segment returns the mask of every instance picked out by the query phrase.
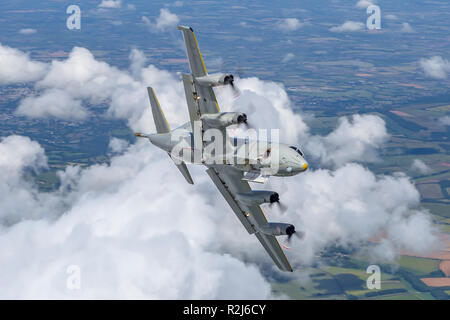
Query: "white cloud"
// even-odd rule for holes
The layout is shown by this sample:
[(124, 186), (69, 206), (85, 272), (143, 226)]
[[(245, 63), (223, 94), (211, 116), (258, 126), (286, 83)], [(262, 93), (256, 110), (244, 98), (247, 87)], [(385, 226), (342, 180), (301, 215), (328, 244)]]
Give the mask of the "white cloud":
[[(96, 59), (87, 49), (75, 47), (66, 60), (52, 62), (48, 73), (42, 80), (37, 82), (36, 87), (43, 90), (40, 96), (29, 96), (21, 102), (17, 112), (24, 115), (39, 117), (50, 116), (66, 119), (81, 119), (88, 113), (82, 104), (109, 103), (108, 115), (127, 120), (132, 130), (148, 132), (154, 128), (145, 87), (153, 86), (169, 120), (175, 126), (187, 121), (187, 115), (179, 112), (180, 106), (185, 106), (184, 90), (179, 80), (172, 74), (151, 65), (145, 67), (146, 59), (141, 51), (133, 49), (130, 55), (131, 64), (130, 71), (120, 70)], [(330, 166), (339, 166), (350, 161), (376, 161), (377, 150), (388, 137), (383, 119), (373, 116), (355, 116), (352, 123), (343, 117), (337, 129), (325, 137), (309, 135), (307, 126), (301, 116), (292, 112), (289, 99), (283, 86), (270, 82), (265, 82), (255, 78), (237, 79), (241, 94), (236, 100), (230, 89), (224, 88), (219, 95), (220, 102), (227, 108), (247, 112), (250, 122), (257, 123), (267, 129), (281, 128), (281, 137), (287, 141), (305, 141), (305, 149), (324, 164)]]
[(305, 147), (310, 154), (320, 159), (323, 164), (333, 166), (340, 166), (352, 161), (356, 161), (373, 162), (378, 160), (377, 150), (389, 139), (384, 120), (377, 116), (369, 115), (359, 115), (355, 114), (350, 121), (347, 117), (340, 117), (338, 127), (325, 137), (319, 136), (311, 136), (306, 143)]
[[(370, 171), (357, 164), (348, 164), (334, 171), (323, 170), (311, 171), (290, 185), (286, 194), (280, 197), (288, 199), (286, 203), (294, 211), (288, 211), (288, 216), (291, 221), (298, 221), (299, 229), (305, 232), (305, 239), (298, 243), (298, 255), (305, 261), (311, 261), (315, 254), (331, 243), (335, 242), (341, 245), (357, 246), (362, 242), (381, 235), (387, 230), (388, 234), (387, 239), (394, 247), (411, 250), (422, 251), (423, 242), (428, 249), (437, 243), (430, 216), (410, 210), (419, 205), (420, 197), (414, 186), (406, 176), (381, 176), (377, 177)], [(422, 233), (415, 239), (410, 240), (410, 232), (402, 226), (412, 221), (414, 229), (423, 222), (423, 227), (428, 231)], [(390, 232), (402, 228), (402, 233)], [(420, 215), (421, 219), (415, 219), (416, 215)]]
[(172, 13), (166, 8), (162, 8), (161, 10), (160, 8), (160, 14), (156, 19), (155, 23), (154, 23), (148, 18), (144, 16), (142, 17), (142, 21), (149, 27), (150, 31), (154, 32), (159, 31), (165, 31), (175, 29), (178, 24), (180, 20), (176, 14)]
[(439, 120), (440, 123), (447, 126), (450, 126), (450, 116), (443, 116), (445, 117), (441, 117)]
[[(184, 90), (182, 85), (173, 74), (150, 65), (144, 68), (146, 61), (145, 56), (139, 50), (132, 50), (130, 57), (131, 62), (130, 71), (120, 70), (104, 62), (96, 60), (90, 51), (84, 48), (75, 47), (71, 52), (66, 60), (53, 60), (42, 80), (36, 82), (36, 88), (42, 91), (40, 95), (27, 97), (21, 101), (18, 110), (20, 114), (37, 117), (48, 116), (64, 119), (82, 119), (86, 114), (83, 104), (90, 104), (109, 103), (108, 114), (114, 117), (128, 120), (130, 127), (138, 131), (148, 131), (154, 128), (148, 103), (146, 87), (151, 85), (158, 93), (158, 99), (165, 107), (165, 111), (170, 120), (178, 124), (182, 122), (185, 115), (179, 112), (179, 105), (185, 105)], [(47, 106), (46, 102), (52, 102)]]
[[(288, 96), (282, 84), (267, 81), (263, 81), (253, 77), (244, 79), (236, 79), (236, 83), (241, 93), (238, 98), (234, 98), (233, 92), (229, 88), (225, 88), (218, 93), (217, 97), (222, 109), (227, 110), (240, 111), (247, 114), (249, 123), (253, 126), (260, 128), (271, 129), (279, 129), (281, 138), (285, 141), (297, 141), (301, 138), (307, 136), (308, 128), (301, 115), (293, 112), (291, 108), (291, 104)], [(242, 128), (232, 128), (233, 134), (243, 134)]]
[(448, 60), (443, 58), (439, 56), (434, 56), (430, 58), (427, 58), (429, 59), (424, 58), (420, 60), (420, 65), (423, 70), (427, 76), (432, 78), (439, 79), (446, 79), (448, 75), (449, 72), (450, 74), (450, 64)]
[(126, 141), (126, 140), (113, 137), (112, 139), (111, 137), (108, 147), (108, 149), (115, 153), (121, 153), (127, 149), (129, 145), (128, 141)]
[(432, 171), (430, 167), (425, 164), (422, 160), (418, 159), (414, 159), (414, 160), (411, 166), (411, 170), (423, 174), (428, 174)]
[(359, 0), (356, 5), (359, 8), (365, 9), (371, 5), (375, 4), (375, 1), (371, 0)]
[(396, 15), (392, 14), (388, 14), (384, 16), (387, 20), (398, 20), (398, 17)]
[(173, 5), (175, 7), (182, 7), (184, 5), (183, 1), (178, 1), (178, 0), (174, 2)]
[(296, 57), (295, 56), (293, 53), (287, 53), (284, 57), (282, 61), (284, 63), (288, 62)]
[(19, 33), (25, 35), (35, 34), (37, 31), (36, 29), (28, 28), (23, 28), (25, 29), (21, 29), (20, 28)]
[(414, 31), (414, 30), (409, 23), (402, 23), (402, 25), (401, 32), (406, 33), (413, 33)]
[(353, 32), (360, 31), (364, 30), (365, 25), (361, 22), (351, 21), (346, 21), (341, 25), (330, 28), (330, 31), (335, 32)]
[(32, 141), (27, 137), (17, 136), (4, 137), (0, 137), (0, 168), (2, 177), (7, 179), (12, 176), (15, 179), (21, 175), (25, 167), (30, 168), (30, 167), (35, 171), (42, 167), (46, 167), (46, 159), (44, 151), (39, 145), (38, 143)]
[(129, 56), (130, 62), (131, 60), (131, 65), (130, 67), (132, 74), (135, 78), (139, 78), (141, 70), (144, 69), (147, 62), (147, 59), (143, 52), (135, 48), (133, 48)]
[[(264, 188), (279, 192), (281, 200), (289, 209), (283, 214), (273, 209), (263, 208), (269, 221), (288, 221), (294, 224), (297, 230), (304, 233), (303, 240), (293, 238), (292, 247), (287, 254), (294, 265), (307, 266), (320, 260), (320, 254), (328, 247), (336, 245), (368, 252), (372, 256), (376, 256), (375, 262), (393, 262), (398, 255), (399, 250), (406, 250), (421, 254), (435, 250), (440, 244), (437, 235), (437, 230), (433, 225), (431, 216), (425, 211), (419, 208), (420, 196), (413, 183), (404, 175), (389, 176), (383, 175), (377, 176), (359, 164), (350, 163), (335, 170), (318, 169), (314, 168), (293, 179), (273, 179)], [(243, 242), (241, 237), (236, 237), (236, 230), (223, 227), (220, 231), (222, 238), (226, 239), (223, 244), (226, 249), (248, 261), (271, 262), (262, 252), (255, 250), (256, 241)], [(375, 239), (384, 239), (379, 243), (369, 243)], [(228, 219), (221, 220), (224, 225), (229, 224)], [(413, 236), (412, 230), (417, 231), (417, 237)], [(227, 208), (216, 207), (221, 211)], [(380, 250), (380, 246), (384, 246), (384, 250)]]
[[(0, 190), (2, 197), (2, 201), (0, 201), (0, 235), (4, 230), (4, 228), (14, 224), (24, 219), (34, 220), (46, 217), (50, 219), (55, 217), (54, 213), (57, 207), (53, 197), (44, 193), (39, 193), (31, 182), (22, 178), (23, 174), (30, 169), (36, 172), (40, 169), (47, 167), (47, 159), (43, 150), (38, 143), (31, 141), (28, 137), (16, 136), (0, 137), (0, 175), (3, 177), (0, 180)], [(50, 213), (47, 209), (51, 209)]]
[[(126, 298), (167, 299), (262, 299), (270, 297), (270, 286), (261, 275), (255, 266), (247, 265), (235, 258), (216, 250), (217, 230), (221, 227), (209, 213), (215, 209), (200, 193), (192, 194), (192, 187), (186, 184), (179, 185), (170, 192), (163, 192), (163, 181), (175, 185), (180, 177), (167, 156), (163, 157), (146, 142), (133, 146), (124, 155), (113, 157), (110, 165), (96, 165), (84, 170), (76, 167), (69, 167), (61, 174), (61, 189), (50, 193), (41, 193), (32, 185), (19, 178), (27, 166), (42, 165), (43, 151), (38, 144), (23, 137), (9, 137), (0, 142), (1, 156), (5, 154), (13, 159), (0, 162), (0, 169), (16, 177), (6, 181), (7, 193), (1, 195), (9, 197), (0, 203), (1, 215), (0, 246), (8, 249), (0, 251), (0, 262), (4, 267), (0, 276), (1, 298)], [(68, 290), (66, 286), (68, 276), (66, 270), (69, 265), (78, 265), (81, 270), (81, 290)], [(200, 188), (209, 188), (210, 181), (198, 179)], [(0, 185), (4, 192), (5, 180), (2, 175)], [(9, 226), (4, 224), (6, 217), (10, 217)], [(219, 216), (225, 216), (226, 212), (219, 212)]]
[(177, 15), (172, 13), (167, 9), (162, 8), (160, 11), (160, 15), (159, 16), (156, 20), (156, 28), (160, 30), (165, 30), (167, 29), (176, 27), (179, 21), (179, 19)]
[(27, 116), (33, 118), (40, 118), (53, 117), (66, 120), (81, 120), (87, 117), (88, 113), (82, 105), (80, 100), (73, 99), (69, 94), (62, 90), (58, 89), (50, 89), (43, 92), (40, 96), (34, 97), (27, 97), (21, 101), (16, 111), (17, 114)]
[[(379, 160), (378, 151), (389, 138), (384, 120), (378, 116), (370, 115), (355, 115), (351, 118), (343, 117), (339, 118), (338, 126), (328, 136), (311, 135), (304, 116), (298, 112), (294, 113), (289, 99), (283, 86), (272, 82), (262, 81), (256, 78), (249, 78), (245, 79), (237, 79), (236, 83), (242, 94), (235, 100), (231, 91), (226, 89), (220, 90), (217, 96), (221, 109), (245, 112), (247, 114), (249, 123), (254, 127), (270, 129), (279, 129), (282, 142), (291, 143), (299, 140), (308, 157), (317, 160), (323, 165), (330, 167), (338, 167), (350, 162), (374, 162)], [(243, 135), (242, 128), (232, 129), (231, 135)]]
[(304, 23), (302, 23), (296, 18), (286, 18), (280, 20), (277, 25), (278, 28), (283, 31), (293, 31), (297, 30), (303, 26), (304, 26)]
[(122, 0), (102, 0), (102, 2), (97, 6), (100, 8), (121, 8), (122, 4)]
[[(69, 167), (59, 173), (61, 185), (57, 191), (43, 193), (22, 177), (28, 167), (45, 167), (45, 156), (42, 148), (28, 139), (8, 137), (4, 146), (0, 142), (0, 174), (7, 173), (12, 177), (0, 179), (0, 191), (8, 201), (0, 202), (0, 246), (9, 249), (0, 251), (0, 265), (5, 266), (0, 275), (1, 298), (167, 298), (171, 299), (270, 298), (270, 287), (253, 263), (275, 269), (274, 265), (255, 238), (248, 235), (206, 175), (203, 167), (189, 166), (195, 182), (194, 187), (187, 184), (166, 155), (144, 140), (128, 147), (123, 141), (111, 139), (110, 150), (121, 154), (111, 157), (110, 164), (96, 165), (84, 169)], [(388, 137), (384, 121), (377, 116), (361, 115), (340, 119), (337, 127), (327, 136), (312, 135), (303, 115), (295, 113), (283, 85), (253, 78), (235, 80), (242, 94), (235, 100), (230, 88), (221, 88), (217, 95), (222, 111), (236, 110), (248, 113), (250, 125), (260, 128), (279, 128), (281, 141), (302, 146), (307, 158), (320, 160), (305, 173), (290, 179), (270, 179), (271, 189), (279, 192), (289, 209), (283, 217), (275, 210), (270, 210), (267, 215), (270, 221), (289, 221), (306, 234), (304, 240), (294, 240), (293, 247), (287, 254), (296, 267), (313, 263), (322, 250), (334, 244), (357, 247), (379, 253), (386, 259), (396, 258), (395, 250), (428, 251), (437, 243), (430, 217), (419, 208), (420, 196), (408, 177), (403, 175), (377, 176), (356, 162), (377, 160), (377, 150)], [(168, 120), (174, 127), (188, 121), (183, 86), (175, 75), (150, 65), (146, 66), (145, 56), (136, 49), (130, 55), (130, 70), (120, 70), (96, 59), (87, 49), (74, 48), (66, 60), (52, 62), (48, 72), (36, 85), (42, 96), (30, 97), (33, 103), (52, 90), (64, 92), (70, 98), (87, 106), (93, 103), (104, 102), (109, 104), (108, 115), (125, 119), (133, 130), (152, 132), (154, 127), (145, 86), (153, 86)], [(82, 290), (77, 293), (66, 289), (66, 267), (75, 264), (82, 269)], [(374, 247), (364, 245), (368, 241), (383, 234), (385, 239)], [(412, 237), (408, 230), (414, 230), (418, 236)], [(333, 169), (320, 169), (320, 163)]]
[(7, 84), (25, 82), (35, 81), (43, 77), (47, 68), (46, 64), (39, 62), (30, 60), (28, 54), (16, 49), (7, 46), (3, 46), (0, 42), (0, 84)]
[[(0, 172), (8, 172), (13, 178), (2, 179), (0, 186), (8, 185), (7, 200), (0, 203), (0, 246), (9, 249), (0, 251), (0, 262), (4, 267), (0, 276), (1, 298), (147, 298), (183, 299), (250, 298), (257, 299), (270, 297), (270, 287), (253, 263), (276, 268), (255, 238), (249, 236), (212, 185), (202, 168), (189, 166), (196, 183), (194, 188), (186, 183), (167, 157), (146, 141), (141, 141), (125, 150), (123, 154), (112, 157), (110, 164), (95, 165), (85, 169), (70, 167), (59, 173), (61, 185), (58, 190), (48, 193), (37, 192), (36, 187), (21, 177), (28, 167), (38, 168), (46, 165), (43, 150), (37, 143), (23, 137), (7, 137), (0, 145), (0, 155), (6, 155), (15, 161), (0, 158)], [(270, 189), (280, 191), (282, 202), (290, 208), (282, 217), (275, 209), (265, 213), (271, 221), (290, 221), (305, 234), (303, 240), (294, 239), (291, 250), (287, 253), (294, 266), (312, 264), (326, 247), (337, 244), (346, 247), (359, 247), (389, 261), (395, 258), (398, 250), (426, 253), (435, 248), (438, 243), (430, 216), (417, 208), (421, 197), (407, 176), (377, 176), (358, 164), (348, 164), (336, 170), (313, 169), (293, 179), (272, 179)], [(66, 290), (67, 277), (66, 270), (69, 265), (78, 265), (82, 271), (81, 291)], [(382, 243), (366, 246), (367, 242), (378, 237), (383, 237)]]

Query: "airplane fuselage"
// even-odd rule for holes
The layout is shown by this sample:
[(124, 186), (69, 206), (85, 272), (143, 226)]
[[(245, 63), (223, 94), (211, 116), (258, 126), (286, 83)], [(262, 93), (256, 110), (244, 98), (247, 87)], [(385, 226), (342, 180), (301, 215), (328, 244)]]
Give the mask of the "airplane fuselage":
[(271, 142), (260, 140), (253, 140), (246, 138), (230, 137), (225, 133), (224, 143), (214, 144), (214, 142), (196, 141), (194, 134), (191, 129), (190, 122), (174, 130), (169, 133), (148, 135), (149, 140), (155, 145), (169, 153), (174, 160), (182, 161), (193, 164), (214, 165), (229, 165), (244, 172), (259, 171), (265, 176), (292, 176), (305, 171), (308, 165), (301, 152), (298, 148), (284, 144)]

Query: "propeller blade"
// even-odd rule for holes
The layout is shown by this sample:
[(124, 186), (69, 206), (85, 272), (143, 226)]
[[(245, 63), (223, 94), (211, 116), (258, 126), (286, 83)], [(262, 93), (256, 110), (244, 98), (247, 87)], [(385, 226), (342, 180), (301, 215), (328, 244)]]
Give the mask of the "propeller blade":
[(288, 209), (287, 205), (285, 205), (280, 202), (277, 203), (281, 213), (285, 213)]
[(237, 98), (241, 93), (241, 92), (236, 86), (234, 83), (234, 80), (231, 80), (229, 83), (232, 89), (234, 96), (234, 98)]
[(270, 207), (272, 208), (274, 204), (277, 207), (281, 214), (285, 213), (288, 209), (288, 207), (287, 206), (283, 204), (278, 200), (278, 201), (273, 202), (269, 204), (269, 208)]
[(304, 233), (300, 231), (301, 232), (296, 232), (294, 229), (294, 231), (288, 234), (286, 239), (282, 244), (283, 247), (288, 250), (291, 249), (292, 237), (294, 236), (301, 240), (304, 238)]

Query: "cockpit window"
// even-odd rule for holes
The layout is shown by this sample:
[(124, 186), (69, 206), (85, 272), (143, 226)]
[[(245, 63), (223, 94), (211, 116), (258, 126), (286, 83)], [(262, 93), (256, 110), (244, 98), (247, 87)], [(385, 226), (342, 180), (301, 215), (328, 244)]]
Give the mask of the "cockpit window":
[(303, 157), (303, 154), (299, 148), (294, 146), (290, 146), (290, 148), (294, 150), (300, 155)]

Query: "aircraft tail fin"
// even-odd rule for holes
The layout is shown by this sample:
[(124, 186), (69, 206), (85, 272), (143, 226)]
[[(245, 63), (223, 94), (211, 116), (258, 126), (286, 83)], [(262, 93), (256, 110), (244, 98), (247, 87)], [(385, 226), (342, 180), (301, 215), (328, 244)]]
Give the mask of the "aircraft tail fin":
[(153, 88), (149, 87), (147, 88), (152, 111), (153, 117), (155, 124), (157, 133), (161, 134), (164, 133), (169, 133), (170, 131), (170, 127), (166, 119), (154, 92)]
[[(165, 117), (157, 98), (153, 88), (149, 87), (147, 88), (151, 107), (152, 113), (155, 124), (156, 130), (158, 134), (165, 134), (171, 132), (170, 127)], [(184, 161), (179, 164), (175, 163), (175, 164), (181, 173), (188, 183), (194, 184), (193, 180), (189, 172), (185, 162)], [(155, 145), (155, 135), (148, 135), (137, 133), (136, 136), (139, 137), (144, 137), (149, 138)]]

